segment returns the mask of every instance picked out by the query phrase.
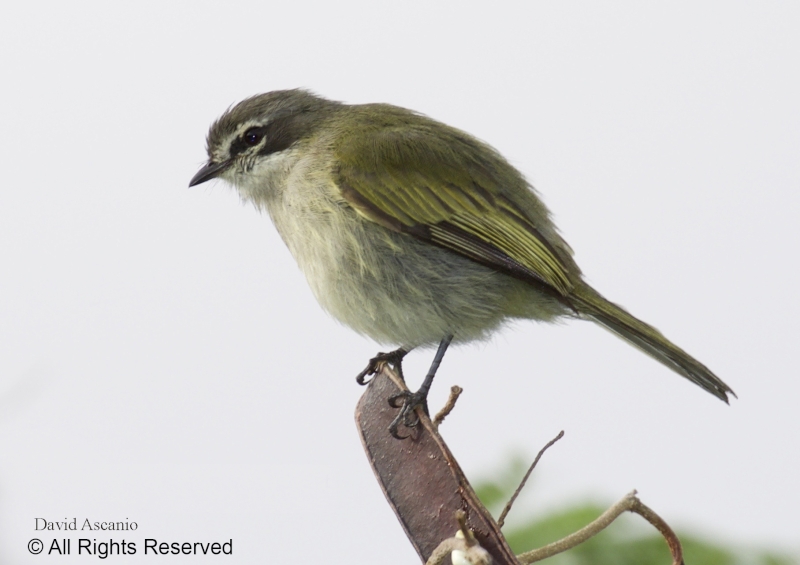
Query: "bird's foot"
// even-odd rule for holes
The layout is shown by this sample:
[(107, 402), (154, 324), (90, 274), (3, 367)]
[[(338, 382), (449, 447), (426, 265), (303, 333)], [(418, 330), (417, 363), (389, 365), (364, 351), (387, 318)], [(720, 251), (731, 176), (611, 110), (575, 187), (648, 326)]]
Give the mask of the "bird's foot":
[(408, 428), (413, 428), (419, 425), (420, 420), (415, 408), (420, 407), (428, 414), (427, 397), (428, 390), (421, 389), (416, 392), (404, 391), (392, 396), (388, 399), (388, 403), (394, 408), (401, 408), (401, 410), (391, 423), (389, 427), (389, 431), (392, 436), (397, 439), (404, 439), (409, 436), (400, 435), (398, 429), (401, 424)]
[(381, 352), (371, 359), (366, 368), (357, 375), (356, 380), (359, 385), (366, 385), (370, 381), (369, 377), (377, 373), (382, 369), (384, 365), (388, 363), (394, 366), (401, 378), (403, 377), (402, 370), (402, 361), (409, 350), (400, 347), (399, 349), (386, 353)]
[[(419, 390), (413, 393), (406, 390), (390, 397), (388, 403), (394, 408), (402, 408), (389, 427), (389, 432), (395, 439), (404, 439), (409, 436), (400, 436), (398, 429), (401, 423), (408, 428), (414, 428), (421, 422), (415, 408), (421, 407), (428, 416), (427, 396), (436, 373), (446, 351), (453, 339), (453, 335), (449, 335), (442, 339), (430, 368)], [(402, 399), (402, 403), (398, 402)]]

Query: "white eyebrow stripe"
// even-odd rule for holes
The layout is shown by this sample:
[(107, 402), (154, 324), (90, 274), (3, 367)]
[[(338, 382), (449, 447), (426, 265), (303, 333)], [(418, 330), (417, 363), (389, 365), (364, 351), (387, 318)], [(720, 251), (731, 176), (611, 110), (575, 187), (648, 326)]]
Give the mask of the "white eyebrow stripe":
[(250, 120), (243, 123), (230, 135), (223, 142), (213, 153), (213, 160), (219, 162), (226, 160), (230, 158), (230, 147), (234, 140), (239, 138), (244, 132), (253, 127), (263, 127), (265, 124), (255, 120)]

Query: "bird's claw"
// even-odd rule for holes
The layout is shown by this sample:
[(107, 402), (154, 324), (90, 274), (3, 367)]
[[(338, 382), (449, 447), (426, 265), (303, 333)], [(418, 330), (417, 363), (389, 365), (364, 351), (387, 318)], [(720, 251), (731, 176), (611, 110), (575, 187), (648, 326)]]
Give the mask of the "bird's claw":
[(377, 373), (382, 369), (385, 364), (390, 363), (395, 367), (402, 378), (402, 369), (401, 364), (402, 360), (408, 351), (402, 348), (386, 353), (381, 352), (371, 359), (365, 369), (356, 376), (356, 380), (359, 385), (366, 385), (372, 380), (367, 378)]
[(388, 400), (389, 405), (395, 408), (400, 408), (400, 411), (391, 423), (389, 427), (389, 431), (392, 436), (397, 439), (404, 439), (409, 436), (400, 435), (398, 429), (401, 424), (408, 428), (413, 428), (419, 425), (420, 421), (416, 408), (421, 406), (427, 415), (428, 411), (427, 402), (427, 393), (404, 391), (391, 396)]

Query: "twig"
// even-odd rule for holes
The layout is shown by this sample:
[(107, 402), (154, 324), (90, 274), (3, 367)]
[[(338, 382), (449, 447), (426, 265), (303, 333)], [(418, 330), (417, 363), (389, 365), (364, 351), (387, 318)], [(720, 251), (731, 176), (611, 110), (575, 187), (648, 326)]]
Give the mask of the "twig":
[(434, 427), (438, 427), (454, 408), (459, 396), (464, 390), (460, 387), (454, 384), (451, 388), (449, 397), (445, 405), (436, 415), (433, 420)]
[(667, 523), (651, 509), (640, 501), (637, 497), (634, 497), (635, 503), (635, 507), (630, 511), (637, 513), (641, 516), (657, 529), (665, 539), (673, 558), (673, 565), (684, 565), (681, 545), (677, 536)]
[(517, 556), (518, 561), (525, 565), (541, 560), (576, 546), (592, 537), (607, 527), (620, 515), (626, 511), (637, 513), (659, 530), (666, 540), (673, 558), (673, 565), (684, 565), (681, 546), (679, 540), (669, 526), (654, 512), (637, 498), (635, 490), (628, 494), (606, 511), (598, 518), (580, 530), (560, 540), (542, 547)]
[(461, 536), (464, 540), (467, 546), (467, 547), (471, 547), (478, 544), (478, 543), (474, 536), (467, 526), (466, 517), (466, 513), (462, 510), (458, 510), (455, 514), (456, 519), (458, 523)]
[(545, 445), (539, 452), (507, 504), (506, 505), (497, 521), (498, 526), (502, 528), (505, 519), (516, 499), (525, 485), (532, 472), (545, 451), (564, 436), (564, 431), (562, 430), (556, 437)]

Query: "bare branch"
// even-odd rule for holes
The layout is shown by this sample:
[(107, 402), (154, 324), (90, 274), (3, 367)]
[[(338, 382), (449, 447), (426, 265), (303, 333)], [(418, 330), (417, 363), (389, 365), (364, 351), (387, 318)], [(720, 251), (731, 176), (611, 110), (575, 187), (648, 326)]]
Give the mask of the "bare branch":
[(673, 565), (684, 565), (682, 549), (679, 539), (675, 533), (664, 520), (651, 509), (640, 501), (637, 497), (634, 497), (634, 507), (630, 510), (640, 515), (658, 530), (665, 539), (673, 558)]
[[(478, 565), (516, 565), (533, 563), (571, 548), (599, 533), (625, 511), (638, 513), (659, 530), (666, 540), (673, 557), (673, 565), (683, 565), (681, 546), (674, 533), (662, 519), (636, 497), (633, 491), (584, 528), (564, 539), (515, 557), (497, 524), (480, 501), (435, 427), (422, 408), (417, 409), (418, 425), (413, 427), (409, 438), (401, 441), (390, 435), (389, 426), (396, 415), (396, 409), (389, 405), (387, 398), (406, 388), (403, 380), (388, 366), (383, 366), (370, 383), (359, 402), (356, 418), (364, 447), (377, 478), (389, 502), (422, 560), (430, 565), (439, 565), (450, 554), (452, 563)], [(544, 452), (563, 436), (563, 431), (540, 451), (505, 510), (502, 521)], [(458, 395), (454, 390), (444, 412), (445, 417)], [(454, 537), (451, 519), (455, 515), (460, 528)]]
[(673, 565), (684, 565), (680, 543), (671, 528), (654, 512), (637, 498), (635, 489), (615, 504), (594, 521), (575, 533), (543, 547), (518, 555), (517, 559), (524, 565), (539, 561), (572, 548), (589, 539), (610, 525), (618, 516), (627, 511), (639, 514), (658, 529), (665, 538), (673, 558)]
[(386, 400), (399, 391), (406, 390), (406, 385), (387, 365), (370, 382), (360, 400), (356, 412), (356, 419), (364, 448), (381, 487), (423, 563), (427, 561), (444, 540), (452, 538), (457, 528), (453, 520), (456, 511), (463, 509), (466, 527), (480, 544), (467, 549), (473, 549), (462, 562), (485, 563), (485, 558), (478, 554), (488, 552), (496, 565), (519, 565), (514, 554), (488, 511), (479, 500), (455, 458), (422, 408), (417, 408), (418, 424), (409, 429), (409, 438), (402, 440), (394, 439), (388, 428), (399, 410), (391, 406)]
[(504, 521), (516, 499), (525, 485), (532, 472), (545, 451), (549, 448), (564, 436), (564, 431), (562, 430), (556, 437), (545, 445), (539, 452), (527, 472), (524, 476), (516, 490), (503, 510), (497, 522), (500, 529), (504, 525)]

